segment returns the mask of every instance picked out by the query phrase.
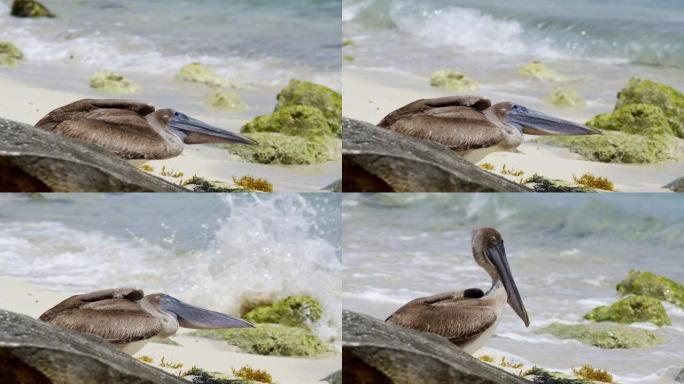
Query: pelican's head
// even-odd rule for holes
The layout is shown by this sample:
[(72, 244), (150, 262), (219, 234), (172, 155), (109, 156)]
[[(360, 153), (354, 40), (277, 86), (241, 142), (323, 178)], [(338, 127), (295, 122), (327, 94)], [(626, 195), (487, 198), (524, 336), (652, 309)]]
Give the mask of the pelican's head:
[(234, 143), (254, 145), (258, 144), (257, 142), (239, 134), (224, 130), (193, 118), (181, 112), (171, 109), (160, 109), (153, 113), (155, 119), (160, 123), (162, 127), (166, 127), (169, 131), (175, 135), (185, 144), (220, 143)]
[(503, 240), (500, 233), (495, 228), (482, 228), (473, 231), (472, 240), (472, 245), (473, 255), (477, 263), (488, 272), (494, 281), (502, 281), (508, 297), (508, 303), (514, 310), (527, 326), (529, 326), (529, 318), (512, 275), (508, 264)]
[(584, 125), (553, 117), (537, 111), (532, 110), (521, 105), (509, 102), (496, 103), (491, 107), (500, 120), (506, 123), (506, 125), (517, 128), (522, 133), (534, 135), (584, 135), (599, 134), (602, 132)]
[(187, 304), (171, 296), (160, 293), (145, 296), (146, 300), (159, 310), (176, 318), (180, 327), (198, 329), (214, 329), (237, 328), (254, 328), (254, 325), (249, 322), (239, 318), (204, 309)]

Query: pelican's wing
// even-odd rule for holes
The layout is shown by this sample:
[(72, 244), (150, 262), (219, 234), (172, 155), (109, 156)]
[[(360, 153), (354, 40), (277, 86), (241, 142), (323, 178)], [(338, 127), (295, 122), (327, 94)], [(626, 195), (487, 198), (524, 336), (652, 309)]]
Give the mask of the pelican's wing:
[(123, 344), (146, 339), (153, 337), (162, 331), (162, 325), (160, 320), (143, 310), (134, 302), (127, 299), (109, 299), (86, 303), (77, 308), (69, 309), (52, 314), (47, 322), (74, 331), (97, 335), (112, 343)]
[(456, 107), (469, 107), (479, 111), (483, 111), (491, 106), (491, 101), (485, 97), (475, 96), (450, 96), (441, 98), (425, 99), (421, 99), (408, 104), (392, 112), (383, 118), (378, 126), (385, 128), (389, 128), (398, 121), (423, 113), (433, 108)]
[(34, 125), (35, 127), (51, 131), (60, 123), (66, 121), (77, 118), (83, 114), (90, 112), (97, 109), (119, 109), (133, 112), (141, 116), (154, 112), (155, 107), (146, 103), (136, 101), (120, 99), (83, 99), (58, 108), (50, 112)]
[(475, 338), (496, 322), (496, 312), (493, 306), (487, 301), (464, 296), (464, 292), (450, 292), (413, 300), (394, 312), (386, 321), (399, 326), (437, 334), (448, 339), (455, 344), (459, 345)]
[(44, 321), (48, 321), (57, 314), (65, 311), (79, 308), (85, 304), (103, 300), (116, 299), (127, 299), (133, 301), (141, 300), (144, 296), (144, 292), (142, 290), (134, 288), (116, 288), (112, 289), (102, 290), (85, 294), (72, 296), (62, 301), (42, 314), (39, 318)]

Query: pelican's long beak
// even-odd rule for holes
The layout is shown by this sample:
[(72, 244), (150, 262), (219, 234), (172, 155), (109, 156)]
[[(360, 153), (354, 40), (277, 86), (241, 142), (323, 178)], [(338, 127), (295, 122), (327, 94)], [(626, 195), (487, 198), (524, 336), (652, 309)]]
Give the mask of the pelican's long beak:
[(505, 118), (506, 122), (521, 128), (523, 133), (534, 135), (585, 135), (600, 134), (600, 131), (586, 126), (550, 116), (543, 113), (526, 108), (521, 106), (517, 106), (509, 111)]
[(174, 313), (177, 317), (180, 326), (185, 328), (200, 329), (214, 329), (237, 328), (254, 328), (253, 324), (239, 318), (208, 310), (197, 307), (184, 303), (179, 300), (165, 294), (161, 301), (160, 309), (164, 311)]
[(529, 318), (512, 275), (509, 267), (503, 242), (500, 242), (499, 244), (486, 250), (485, 253), (487, 257), (496, 268), (502, 280), (508, 296), (508, 303), (523, 321), (525, 323), (526, 327), (529, 326)]
[(257, 145), (257, 142), (244, 136), (215, 127), (199, 120), (193, 118), (181, 113), (174, 113), (168, 123), (169, 129), (181, 138), (185, 144), (220, 143), (235, 143), (253, 145)]

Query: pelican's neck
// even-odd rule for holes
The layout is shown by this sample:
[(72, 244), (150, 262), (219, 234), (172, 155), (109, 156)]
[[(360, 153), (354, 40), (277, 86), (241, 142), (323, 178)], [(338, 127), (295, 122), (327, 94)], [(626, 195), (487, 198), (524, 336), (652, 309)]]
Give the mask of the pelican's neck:
[(175, 315), (161, 310), (158, 306), (151, 303), (145, 298), (138, 301), (138, 303), (141, 307), (144, 310), (159, 320), (162, 326), (162, 331), (156, 335), (163, 338), (171, 335), (175, 334), (179, 327), (178, 321)]
[(488, 291), (484, 294), (486, 295), (490, 295), (495, 294), (500, 290), (506, 291), (505, 290), (501, 281), (498, 277), (492, 277), (492, 284)]
[(184, 145), (180, 138), (170, 131), (154, 112), (146, 116), (145, 118), (148, 122), (150, 126), (162, 139), (161, 145), (154, 152), (158, 152), (154, 158), (161, 159), (174, 157), (180, 154), (184, 150)]
[(487, 119), (501, 129), (503, 140), (497, 145), (508, 149), (515, 148), (522, 144), (524, 137), (520, 129), (506, 122), (505, 115), (498, 113), (491, 108), (489, 108), (482, 113), (487, 117)]

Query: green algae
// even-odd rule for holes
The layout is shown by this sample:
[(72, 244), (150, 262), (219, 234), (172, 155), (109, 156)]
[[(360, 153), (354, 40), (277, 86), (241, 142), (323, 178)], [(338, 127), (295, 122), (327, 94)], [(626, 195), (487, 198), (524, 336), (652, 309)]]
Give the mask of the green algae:
[(524, 66), (519, 70), (519, 74), (524, 77), (531, 78), (539, 80), (545, 80), (552, 81), (556, 82), (564, 80), (564, 77), (556, 72), (550, 68), (544, 63), (540, 61), (532, 61)]
[(603, 322), (601, 323), (577, 324), (573, 325), (554, 323), (535, 332), (538, 334), (550, 334), (561, 339), (575, 339), (585, 344), (595, 346), (604, 349), (616, 349), (649, 348), (664, 343), (664, 339), (652, 332), (641, 328), (635, 328), (621, 324)]
[(320, 356), (334, 351), (334, 349), (322, 342), (319, 338), (306, 328), (300, 327), (290, 327), (277, 324), (257, 324), (256, 328), (241, 328), (218, 330), (203, 330), (192, 332), (193, 336), (203, 337), (225, 341), (230, 344), (239, 347), (242, 352), (262, 355), (281, 356)]
[(670, 125), (671, 131), (679, 137), (684, 139), (684, 95), (677, 90), (665, 84), (655, 82), (650, 80), (637, 78), (631, 78), (628, 83), (618, 94), (618, 99), (615, 108), (616, 110), (624, 106), (634, 104), (648, 104), (660, 108), (666, 117)]
[(110, 72), (102, 71), (94, 74), (90, 80), (90, 87), (104, 93), (113, 94), (134, 94), (139, 93), (143, 90), (142, 86), (128, 79), (121, 75)]
[(15, 0), (12, 5), (11, 11), (11, 15), (17, 17), (27, 17), (31, 18), (44, 17), (52, 18), (56, 16), (49, 10), (49, 9), (39, 2), (34, 0)]
[(468, 77), (459, 72), (452, 69), (441, 69), (443, 70), (438, 70), (432, 73), (430, 77), (430, 84), (431, 86), (453, 91), (478, 91), (480, 87), (479, 83), (471, 78)]
[(647, 296), (666, 301), (678, 306), (684, 309), (684, 286), (666, 277), (654, 274), (650, 272), (643, 272), (636, 270), (631, 270), (626, 278), (618, 284), (616, 288), (619, 294), (624, 295), (630, 294)]
[(349, 47), (356, 48), (357, 46), (355, 42), (351, 39), (343, 39), (342, 42), (342, 47)]
[(277, 102), (274, 113), (286, 108), (294, 106), (309, 106), (317, 109), (322, 113), (328, 124), (330, 132), (339, 137), (342, 136), (341, 120), (342, 114), (342, 98), (341, 94), (325, 86), (302, 80), (292, 79), (288, 84), (277, 96)]
[(640, 103), (626, 105), (619, 107), (611, 113), (597, 115), (586, 123), (588, 126), (603, 130), (620, 131), (626, 133), (650, 136), (672, 135), (674, 133), (671, 129), (666, 116), (660, 108), (653, 105)]
[(211, 69), (200, 63), (195, 62), (183, 66), (176, 75), (176, 79), (180, 81), (192, 82), (209, 85), (213, 87), (232, 88), (237, 88), (236, 84), (235, 84), (221, 76)]
[(260, 306), (251, 310), (243, 316), (244, 319), (255, 323), (274, 323), (289, 326), (305, 326), (316, 322), (321, 319), (323, 311), (321, 304), (314, 298), (310, 296), (291, 296), (267, 306)]
[(232, 90), (223, 88), (216, 88), (205, 98), (205, 102), (215, 108), (223, 110), (243, 110), (247, 108), (247, 105), (242, 99), (238, 93)]
[(253, 132), (244, 135), (256, 141), (260, 144), (252, 146), (221, 145), (231, 153), (239, 156), (249, 162), (268, 164), (298, 165), (315, 164), (336, 159), (339, 155), (340, 140), (332, 137), (322, 137), (306, 138), (273, 132)]
[(661, 302), (656, 298), (645, 296), (628, 296), (609, 306), (600, 306), (595, 308), (584, 316), (585, 319), (599, 322), (608, 321), (627, 324), (635, 322), (650, 322), (658, 326), (671, 325), (671, 321)]
[(242, 133), (267, 132), (276, 132), (288, 135), (310, 138), (317, 137), (332, 136), (333, 133), (325, 117), (321, 111), (315, 107), (304, 105), (292, 105), (277, 110), (270, 115), (259, 116), (244, 125), (241, 130)]
[(551, 91), (544, 96), (543, 100), (547, 103), (553, 105), (557, 107), (570, 108), (580, 108), (585, 106), (586, 104), (584, 100), (578, 91), (571, 89), (559, 87), (554, 87)]
[(24, 59), (23, 53), (13, 44), (9, 42), (0, 42), (0, 66), (16, 66), (20, 61)]

